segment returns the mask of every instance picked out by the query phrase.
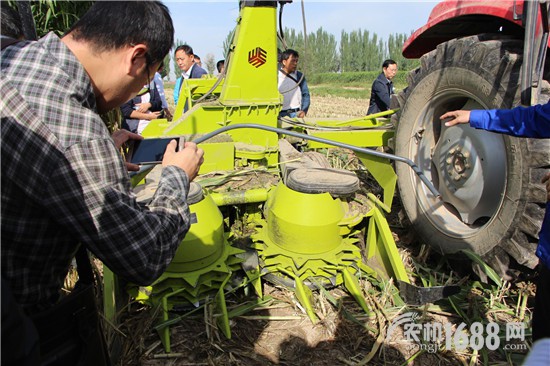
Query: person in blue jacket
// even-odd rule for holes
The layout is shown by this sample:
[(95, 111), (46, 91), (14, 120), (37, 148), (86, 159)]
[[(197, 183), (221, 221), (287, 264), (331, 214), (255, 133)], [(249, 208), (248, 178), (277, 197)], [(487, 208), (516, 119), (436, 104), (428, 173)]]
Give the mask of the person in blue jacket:
[[(542, 105), (536, 105), (528, 107), (518, 107), (508, 110), (462, 110), (447, 112), (440, 117), (441, 120), (447, 120), (444, 125), (451, 126), (461, 123), (470, 123), (471, 127), (519, 137), (542, 138), (550, 138), (550, 103)], [(537, 287), (532, 325), (533, 330), (532, 335), (533, 341), (550, 337), (550, 313), (548, 309), (550, 305), (550, 171), (543, 178), (542, 183), (546, 185), (547, 197), (546, 210), (541, 230), (539, 234), (539, 242), (536, 253), (540, 260), (540, 273)]]
[(174, 88), (174, 102), (176, 106), (177, 106), (183, 81), (185, 79), (198, 79), (202, 78), (202, 76), (207, 74), (207, 71), (194, 62), (195, 56), (193, 50), (189, 45), (185, 44), (177, 47), (174, 53), (174, 56), (177, 64), (181, 71), (181, 76), (177, 78)]

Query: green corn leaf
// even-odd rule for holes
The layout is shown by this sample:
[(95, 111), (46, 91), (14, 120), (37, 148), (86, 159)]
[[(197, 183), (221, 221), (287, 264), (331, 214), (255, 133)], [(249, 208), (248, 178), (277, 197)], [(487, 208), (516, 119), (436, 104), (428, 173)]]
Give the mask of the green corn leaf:
[(489, 266), (479, 255), (469, 250), (462, 250), (463, 253), (467, 255), (470, 259), (477, 263), (483, 271), (488, 277), (489, 278), (499, 286), (499, 287), (502, 286), (502, 281), (501, 279), (494, 270), (494, 269)]

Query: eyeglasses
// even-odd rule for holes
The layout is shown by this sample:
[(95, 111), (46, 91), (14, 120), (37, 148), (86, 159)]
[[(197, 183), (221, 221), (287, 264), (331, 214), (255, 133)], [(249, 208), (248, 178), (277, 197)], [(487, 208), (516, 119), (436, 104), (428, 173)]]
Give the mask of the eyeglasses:
[(151, 81), (150, 75), (149, 68), (152, 62), (151, 56), (147, 53), (145, 53), (146, 64), (147, 76), (147, 83), (148, 85)]

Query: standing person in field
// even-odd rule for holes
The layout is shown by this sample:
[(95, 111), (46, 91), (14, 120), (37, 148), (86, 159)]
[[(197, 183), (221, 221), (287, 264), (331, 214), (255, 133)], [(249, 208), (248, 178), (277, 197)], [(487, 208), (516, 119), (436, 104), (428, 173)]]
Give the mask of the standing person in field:
[(176, 48), (175, 53), (175, 58), (178, 66), (182, 72), (182, 76), (178, 77), (175, 84), (174, 89), (174, 102), (176, 106), (177, 106), (182, 85), (184, 79), (189, 79), (200, 78), (208, 72), (195, 63), (195, 56), (192, 48), (188, 45), (181, 45)]
[(280, 54), (281, 66), (278, 73), (278, 90), (284, 96), (283, 105), (278, 117), (304, 118), (307, 114), (310, 104), (310, 95), (307, 83), (305, 77), (297, 68), (299, 60), (299, 53), (292, 49), (288, 49)]
[[(544, 138), (550, 138), (550, 103), (528, 107), (518, 107), (508, 110), (461, 110), (448, 112), (439, 117), (443, 120), (447, 120), (445, 126), (451, 126), (461, 123), (469, 123), (472, 127), (519, 137)], [(538, 280), (535, 301), (535, 306), (532, 323), (532, 336), (534, 342), (543, 338), (550, 338), (550, 213), (550, 171), (541, 179), (546, 189), (546, 209), (541, 230), (539, 234), (539, 242), (535, 253), (540, 259)]]
[[(104, 348), (99, 345), (101, 336), (97, 314), (93, 325), (89, 312), (75, 301), (76, 291), (61, 299), (62, 287), (73, 257), (85, 247), (123, 279), (141, 285), (150, 284), (165, 271), (190, 226), (190, 213), (186, 200), (190, 182), (196, 177), (204, 152), (191, 142), (182, 151), (176, 152), (176, 141), (169, 142), (162, 163), (163, 168), (157, 192), (146, 208), (138, 205), (126, 168), (137, 170), (139, 166), (126, 166), (119, 152), (121, 145), (131, 139), (142, 138), (123, 129), (110, 134), (99, 114), (108, 112), (132, 98), (148, 83), (173, 44), (174, 28), (168, 9), (159, 1), (99, 1), (60, 39), (53, 31), (38, 41), (17, 43), (2, 49), (0, 86), (1, 142), (1, 257), (2, 287), (9, 286), (20, 309), (35, 320), (39, 317), (54, 325), (46, 328), (37, 327), (40, 338), (41, 365), (108, 365), (109, 361)], [(5, 333), (2, 327), (2, 364), (8, 364), (24, 340)], [(43, 347), (42, 343), (53, 339), (42, 336), (48, 334), (72, 334), (50, 347)], [(64, 311), (60, 305), (70, 305), (74, 311)], [(67, 341), (71, 344), (70, 354), (63, 348)]]
[(225, 60), (223, 59), (218, 61), (217, 60), (216, 67), (219, 75), (225, 71)]
[(367, 114), (368, 115), (385, 111), (390, 109), (390, 99), (392, 94), (395, 94), (392, 80), (395, 76), (398, 69), (397, 64), (394, 60), (388, 59), (382, 63), (382, 71), (372, 85), (371, 95), (369, 108)]
[(194, 55), (194, 61), (198, 66), (202, 68), (202, 62), (200, 56), (199, 56), (195, 54)]
[(161, 101), (162, 105), (162, 109), (164, 112), (164, 117), (170, 121), (172, 118), (172, 114), (170, 110), (166, 99), (163, 78), (161, 74), (164, 69), (164, 63), (162, 63), (159, 69), (155, 74), (151, 87), (154, 86), (157, 90), (159, 94)]

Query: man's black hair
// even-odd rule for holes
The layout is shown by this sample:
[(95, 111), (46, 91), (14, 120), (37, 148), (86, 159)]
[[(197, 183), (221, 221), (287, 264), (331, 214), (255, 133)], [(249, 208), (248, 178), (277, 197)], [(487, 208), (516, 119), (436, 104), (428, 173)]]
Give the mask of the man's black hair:
[(189, 56), (190, 55), (194, 55), (192, 47), (186, 44), (178, 46), (175, 50), (174, 52), (174, 56), (178, 51), (183, 50), (185, 54)]
[(23, 39), (24, 37), (21, 19), (19, 14), (17, 10), (11, 7), (6, 1), (2, 1), (0, 7), (1, 5), (1, 35), (9, 37), (16, 39)]
[(396, 61), (395, 61), (391, 59), (387, 59), (383, 62), (382, 67), (382, 68), (386, 68), (391, 65), (397, 64)]
[(218, 61), (217, 62), (216, 66), (218, 73), (221, 73), (221, 69), (224, 64), (225, 64), (225, 60), (223, 59)]
[(281, 63), (284, 59), (285, 60), (289, 59), (290, 56), (294, 56), (295, 58), (299, 58), (299, 53), (296, 51), (292, 49), (287, 49), (281, 53), (280, 61)]
[(111, 50), (138, 44), (145, 44), (148, 48), (148, 63), (154, 63), (162, 61), (174, 43), (174, 27), (169, 11), (165, 5), (158, 1), (96, 1), (89, 10), (69, 31), (75, 40), (90, 42), (96, 47), (98, 52)]

